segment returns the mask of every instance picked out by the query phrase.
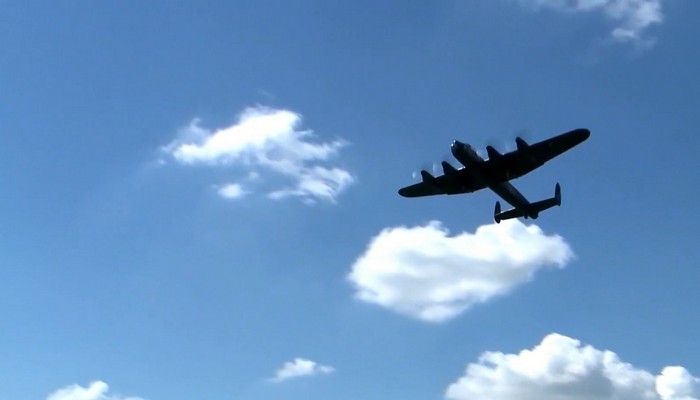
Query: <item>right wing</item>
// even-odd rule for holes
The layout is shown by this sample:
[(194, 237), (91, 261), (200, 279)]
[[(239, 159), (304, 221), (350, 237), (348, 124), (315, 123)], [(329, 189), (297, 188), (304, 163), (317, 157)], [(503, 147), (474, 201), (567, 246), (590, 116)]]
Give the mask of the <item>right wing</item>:
[[(420, 171), (424, 178), (422, 182), (418, 183), (399, 189), (398, 193), (404, 197), (419, 197), (444, 194), (447, 194), (446, 176), (444, 175), (437, 177), (433, 177), (425, 171)], [(429, 176), (426, 180), (426, 173)]]
[(452, 194), (466, 193), (481, 189), (486, 187), (477, 183), (466, 168), (456, 169), (443, 165), (443, 169), (448, 173), (435, 177), (426, 171), (421, 171), (422, 182), (417, 183), (400, 189), (398, 192), (402, 197), (420, 197), (445, 194), (451, 195)]

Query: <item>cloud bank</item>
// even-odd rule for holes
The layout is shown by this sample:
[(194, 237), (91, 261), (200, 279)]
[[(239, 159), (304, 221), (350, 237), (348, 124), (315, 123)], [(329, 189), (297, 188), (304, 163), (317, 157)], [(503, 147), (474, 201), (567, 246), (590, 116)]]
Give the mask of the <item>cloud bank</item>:
[(319, 364), (310, 360), (302, 358), (295, 358), (293, 361), (287, 362), (281, 367), (269, 381), (277, 383), (285, 381), (289, 379), (307, 376), (312, 376), (324, 374), (329, 374), (335, 371), (334, 367)]
[(398, 313), (429, 322), (442, 322), (457, 316), (475, 304), (484, 302), (495, 296), (506, 294), (516, 286), (531, 280), (537, 270), (550, 266), (562, 268), (572, 259), (573, 252), (561, 236), (544, 234), (540, 228), (534, 225), (527, 226), (516, 220), (501, 223), (481, 226), (473, 233), (462, 233), (452, 236), (440, 222), (434, 221), (423, 226), (386, 228), (373, 238), (364, 253), (354, 263), (348, 277), (356, 290), (355, 296), (360, 300), (382, 306)]
[(105, 382), (99, 381), (91, 382), (88, 387), (82, 387), (76, 384), (74, 384), (58, 390), (49, 395), (45, 400), (143, 400), (141, 397), (135, 397), (123, 396), (115, 394), (108, 394), (109, 388)]
[(552, 333), (544, 338), (540, 344), (531, 349), (522, 350), (519, 354), (507, 354), (499, 352), (485, 352), (476, 363), (468, 364), (464, 375), (446, 389), (445, 398), (452, 400), (667, 400), (697, 400), (700, 395), (700, 380), (689, 373), (685, 368), (678, 366), (667, 366), (656, 377), (651, 373), (624, 362), (612, 351), (600, 350), (588, 345), (582, 345), (580, 341), (563, 335)]
[(521, 4), (536, 7), (546, 7), (560, 11), (569, 12), (602, 12), (606, 18), (614, 22), (615, 26), (611, 33), (612, 38), (621, 42), (630, 42), (640, 45), (648, 46), (653, 44), (653, 39), (645, 38), (644, 31), (653, 25), (663, 23), (663, 15), (661, 7), (662, 0), (520, 0)]
[(339, 152), (347, 143), (341, 139), (328, 142), (319, 141), (313, 131), (300, 129), (302, 116), (292, 111), (258, 106), (245, 109), (238, 117), (237, 122), (230, 126), (214, 130), (203, 128), (197, 118), (180, 132), (177, 139), (160, 149), (179, 164), (188, 166), (231, 167), (240, 171), (244, 170), (248, 176), (243, 181), (226, 183), (218, 186), (217, 192), (224, 198), (239, 199), (252, 191), (247, 185), (252, 185), (272, 176), (282, 177), (292, 183), (288, 186), (273, 189), (267, 193), (269, 198), (278, 199), (294, 196), (302, 198), (305, 202), (312, 203), (320, 200), (332, 202), (355, 180), (347, 170), (329, 165), (330, 160), (338, 156)]

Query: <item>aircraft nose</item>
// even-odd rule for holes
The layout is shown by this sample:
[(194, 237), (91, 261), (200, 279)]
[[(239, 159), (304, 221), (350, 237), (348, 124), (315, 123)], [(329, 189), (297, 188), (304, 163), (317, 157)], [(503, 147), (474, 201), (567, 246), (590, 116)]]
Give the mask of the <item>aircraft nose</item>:
[(470, 146), (458, 140), (454, 140), (452, 143), (451, 147), (453, 151), (456, 149), (461, 148), (470, 147)]
[(454, 155), (463, 145), (464, 144), (457, 140), (454, 140), (451, 145), (451, 151), (453, 154)]

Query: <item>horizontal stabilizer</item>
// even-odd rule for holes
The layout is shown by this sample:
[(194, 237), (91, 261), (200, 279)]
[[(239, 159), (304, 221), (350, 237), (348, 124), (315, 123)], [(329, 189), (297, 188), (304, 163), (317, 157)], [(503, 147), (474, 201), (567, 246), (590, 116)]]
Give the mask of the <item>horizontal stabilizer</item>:
[(555, 197), (532, 203), (531, 207), (538, 212), (545, 210), (552, 207), (561, 205), (561, 188), (558, 182), (555, 187)]
[(555, 193), (554, 197), (532, 203), (526, 208), (515, 208), (502, 212), (501, 209), (500, 202), (497, 202), (494, 213), (494, 220), (498, 223), (503, 220), (522, 217), (536, 219), (540, 212), (555, 206), (561, 206), (561, 189), (558, 182), (555, 187)]

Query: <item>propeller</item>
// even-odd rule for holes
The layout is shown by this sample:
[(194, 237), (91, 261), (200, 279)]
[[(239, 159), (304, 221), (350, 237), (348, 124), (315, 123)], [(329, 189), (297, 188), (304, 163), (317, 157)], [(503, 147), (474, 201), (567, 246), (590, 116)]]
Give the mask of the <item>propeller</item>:
[[(422, 164), (420, 168), (417, 170), (412, 171), (412, 178), (421, 182), (422, 178), (420, 171), (423, 170), (427, 171), (434, 176), (438, 176), (443, 174), (442, 162), (433, 161), (431, 164)], [(454, 166), (455, 166), (454, 158), (452, 157), (450, 153), (444, 153), (441, 159), (448, 162)]]
[(412, 172), (412, 178), (419, 181), (422, 180), (421, 171), (424, 170), (428, 172), (432, 175), (438, 175), (442, 173), (441, 165), (437, 162), (433, 162), (432, 164), (422, 164), (419, 169)]
[(512, 141), (514, 144), (514, 138), (519, 137), (525, 140), (525, 141), (530, 142), (530, 139), (532, 135), (530, 129), (525, 128), (521, 128), (513, 134)]
[[(517, 148), (515, 141), (516, 137), (520, 137), (529, 143), (530, 142), (529, 138), (531, 134), (530, 130), (526, 128), (521, 128), (509, 134), (507, 138), (501, 137), (496, 139), (492, 138), (487, 141), (487, 145), (489, 145), (493, 147), (500, 152), (507, 153), (516, 150)], [(484, 151), (477, 151), (481, 157), (486, 157), (489, 155), (481, 153), (487, 153)]]
[[(503, 154), (516, 150), (517, 146), (515, 140), (517, 136), (529, 143), (531, 134), (529, 128), (521, 128), (512, 132), (505, 138), (501, 136), (497, 138), (492, 138), (486, 141), (486, 145), (491, 146), (499, 152)], [(441, 162), (433, 162), (430, 164), (422, 164), (420, 168), (412, 171), (412, 176), (413, 180), (422, 181), (421, 171), (425, 170), (435, 177), (443, 174)], [(488, 159), (489, 157), (485, 146), (474, 146), (474, 149), (481, 158)], [(458, 169), (462, 166), (458, 163), (455, 163), (451, 153), (445, 153), (441, 159), (447, 161)]]

